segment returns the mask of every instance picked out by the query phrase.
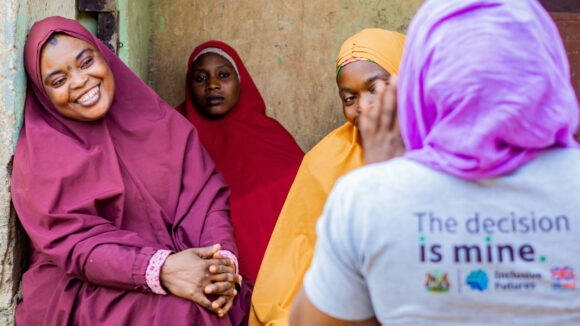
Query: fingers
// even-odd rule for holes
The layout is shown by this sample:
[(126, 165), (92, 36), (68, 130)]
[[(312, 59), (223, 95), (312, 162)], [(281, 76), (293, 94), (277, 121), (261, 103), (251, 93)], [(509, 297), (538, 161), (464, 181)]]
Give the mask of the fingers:
[(191, 301), (192, 301), (211, 311), (215, 311), (213, 308), (212, 302), (204, 295), (200, 293), (196, 293), (192, 296)]
[(226, 315), (229, 311), (232, 306), (235, 296), (231, 296), (233, 297), (224, 297), (222, 298), (226, 298), (226, 302), (222, 309), (217, 312), (219, 317), (222, 317)]
[[(371, 105), (369, 105), (369, 110), (367, 111), (368, 117), (374, 124), (378, 123), (380, 120), (382, 106), (383, 108), (384, 97), (386, 86), (384, 83), (377, 83), (375, 87), (375, 92), (379, 95), (372, 98)], [(369, 125), (369, 127), (378, 127), (375, 125)]]
[(402, 155), (405, 151), (404, 144), (401, 138), (397, 115), (397, 96), (396, 92), (397, 86), (397, 75), (391, 75), (388, 83), (377, 83), (375, 91), (377, 95), (367, 107), (361, 113), (359, 128), (362, 141), (364, 157), (366, 164), (374, 163), (384, 161)]
[(397, 110), (396, 95), (397, 75), (391, 75), (389, 84), (385, 88), (384, 93), (382, 97), (382, 101), (381, 105), (382, 109), (382, 114), (381, 118), (385, 126), (390, 130), (395, 131), (395, 126), (399, 127), (397, 123)]
[(223, 273), (219, 274), (211, 275), (210, 280), (213, 282), (222, 282), (241, 283), (242, 281), (242, 276), (234, 273)]
[(212, 302), (212, 310), (216, 312), (216, 313), (220, 311), (222, 307), (226, 304), (228, 297), (226, 296), (221, 296)]
[(228, 258), (225, 258), (221, 259), (213, 259), (209, 261), (208, 261), (211, 265), (210, 264), (209, 269), (210, 273), (214, 274), (229, 273), (234, 273), (234, 275), (236, 271), (234, 262), (230, 259)]
[(216, 253), (220, 250), (221, 246), (220, 244), (215, 244), (215, 245), (207, 247), (197, 248), (188, 249), (201, 258), (210, 258)]
[(220, 318), (226, 315), (229, 311), (232, 306), (235, 296), (220, 296), (219, 298), (212, 302), (212, 310), (215, 311)]
[(376, 95), (369, 99), (370, 100), (369, 105), (364, 105), (364, 109), (361, 109), (359, 127), (360, 131), (364, 138), (365, 135), (371, 135), (377, 133), (380, 129), (381, 115), (384, 99), (384, 95), (386, 91), (386, 85), (383, 83), (377, 83), (375, 86), (375, 91)]
[(232, 296), (236, 294), (235, 285), (231, 282), (217, 282), (209, 285), (205, 287), (204, 292), (207, 294), (216, 294), (223, 295)]

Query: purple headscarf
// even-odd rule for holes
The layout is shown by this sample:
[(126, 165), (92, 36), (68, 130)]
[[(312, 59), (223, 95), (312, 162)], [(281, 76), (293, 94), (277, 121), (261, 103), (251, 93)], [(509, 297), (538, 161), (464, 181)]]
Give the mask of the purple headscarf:
[(578, 123), (579, 106), (570, 79), (569, 66), (564, 48), (555, 24), (536, 0), (426, 0), (409, 26), (405, 51), (401, 65), (398, 92), (399, 117), (403, 139), (409, 151), (405, 156), (430, 167), (464, 179), (481, 179), (499, 176), (511, 172), (535, 157), (541, 150), (552, 147), (579, 147), (574, 138)]

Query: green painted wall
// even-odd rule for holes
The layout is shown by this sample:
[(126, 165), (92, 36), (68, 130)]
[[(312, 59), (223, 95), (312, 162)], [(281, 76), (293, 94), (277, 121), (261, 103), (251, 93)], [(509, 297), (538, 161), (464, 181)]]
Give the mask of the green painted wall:
[(90, 13), (82, 12), (77, 12), (76, 15), (76, 20), (78, 21), (88, 30), (94, 35), (98, 34), (97, 33), (97, 20), (96, 16)]
[(151, 17), (150, 14), (150, 0), (141, 0), (137, 1), (125, 0), (117, 0), (117, 9), (119, 12), (119, 35), (120, 47), (118, 53), (119, 57), (142, 79), (146, 82), (148, 77), (150, 26)]
[(27, 32), (34, 22), (47, 16), (58, 15), (74, 18), (75, 14), (75, 0), (55, 0), (51, 1), (29, 0), (2, 0), (0, 4), (0, 74), (0, 263), (0, 325), (13, 325), (13, 314), (18, 293), (20, 271), (16, 267), (20, 258), (18, 250), (15, 250), (15, 241), (16, 235), (15, 218), (10, 209), (10, 195), (9, 190), (10, 178), (8, 168), (14, 149), (19, 129), (22, 123), (22, 109), (24, 104), (26, 79), (23, 64), (22, 54)]

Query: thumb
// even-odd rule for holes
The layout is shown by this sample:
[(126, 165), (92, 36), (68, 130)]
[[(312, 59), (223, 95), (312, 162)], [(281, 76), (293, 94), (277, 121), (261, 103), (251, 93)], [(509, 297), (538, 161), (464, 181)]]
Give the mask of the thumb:
[(197, 255), (201, 258), (209, 258), (211, 257), (220, 250), (221, 246), (220, 244), (214, 244), (216, 245), (206, 247), (198, 248), (193, 248), (191, 249), (193, 253)]

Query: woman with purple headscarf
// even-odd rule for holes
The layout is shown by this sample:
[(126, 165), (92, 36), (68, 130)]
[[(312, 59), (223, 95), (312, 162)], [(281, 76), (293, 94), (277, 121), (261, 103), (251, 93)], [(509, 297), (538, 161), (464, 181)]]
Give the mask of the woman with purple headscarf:
[(314, 258), (295, 301), (290, 320), (291, 325), (373, 325), (380, 324), (415, 325), (580, 325), (580, 288), (577, 284), (580, 262), (576, 253), (580, 236), (580, 154), (574, 134), (578, 126), (579, 105), (570, 81), (570, 71), (565, 51), (554, 22), (536, 0), (426, 0), (409, 26), (396, 92), (393, 81), (387, 88), (381, 102), (362, 114), (360, 128), (367, 162), (377, 162), (393, 127), (392, 113), (397, 109), (401, 132), (407, 151), (403, 157), (366, 166), (342, 178), (333, 189), (317, 227), (318, 238)]
[(16, 323), (22, 325), (242, 325), (247, 323), (251, 285), (244, 284), (237, 273), (236, 248), (227, 202), (229, 191), (220, 175), (214, 173), (215, 165), (200, 143), (195, 128), (148, 87), (110, 50), (77, 22), (60, 17), (50, 17), (34, 24), (28, 36), (24, 51), (25, 67), (29, 78), (24, 111), (24, 123), (16, 148), (12, 181), (12, 198), (21, 222), (29, 236), (32, 250), (29, 269), (24, 273), (22, 282), (23, 298), (16, 308)]

